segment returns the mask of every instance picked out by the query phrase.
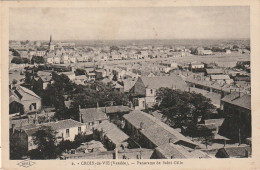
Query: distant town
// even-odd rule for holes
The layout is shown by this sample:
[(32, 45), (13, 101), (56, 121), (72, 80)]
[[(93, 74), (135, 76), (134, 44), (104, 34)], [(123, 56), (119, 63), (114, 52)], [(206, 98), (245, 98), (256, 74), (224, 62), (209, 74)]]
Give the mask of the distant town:
[(152, 159), (227, 158), (244, 158), (251, 157), (252, 148), (251, 137), (251, 87), (250, 64), (250, 41), (246, 39), (238, 40), (136, 40), (108, 41), (56, 41), (50, 34), (49, 41), (20, 41), (10, 40), (9, 45), (9, 113), (10, 159), (58, 159), (62, 160), (73, 159)]

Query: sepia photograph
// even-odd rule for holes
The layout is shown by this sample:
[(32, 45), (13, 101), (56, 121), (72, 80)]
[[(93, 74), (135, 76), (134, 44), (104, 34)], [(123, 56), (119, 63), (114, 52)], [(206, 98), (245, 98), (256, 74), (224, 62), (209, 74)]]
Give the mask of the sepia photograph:
[(10, 8), (9, 13), (9, 150), (9, 160), (39, 160), (114, 159), (183, 159), (240, 158), (250, 158), (252, 154), (251, 92), (250, 37), (250, 6), (186, 6), (184, 7), (138, 7), (102, 8)]

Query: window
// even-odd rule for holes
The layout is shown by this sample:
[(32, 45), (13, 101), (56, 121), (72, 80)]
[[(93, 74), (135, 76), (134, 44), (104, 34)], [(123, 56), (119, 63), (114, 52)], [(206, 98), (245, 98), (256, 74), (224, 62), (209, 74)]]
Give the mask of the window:
[(134, 106), (139, 106), (139, 104), (138, 101), (139, 103), (138, 99), (134, 99), (133, 102)]
[(143, 101), (143, 107), (145, 107), (145, 101)]
[(29, 107), (29, 110), (36, 110), (36, 103), (32, 103)]
[(153, 89), (150, 90), (151, 94), (153, 94)]
[(81, 127), (78, 127), (78, 133), (81, 133)]
[(66, 129), (66, 137), (69, 137), (71, 135), (69, 133), (69, 129)]

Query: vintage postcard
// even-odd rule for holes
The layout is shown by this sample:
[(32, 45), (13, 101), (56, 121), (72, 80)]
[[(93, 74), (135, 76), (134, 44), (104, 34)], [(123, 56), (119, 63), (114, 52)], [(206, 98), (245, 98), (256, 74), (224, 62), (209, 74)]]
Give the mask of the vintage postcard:
[(260, 100), (259, 89), (260, 85), (259, 72), (260, 19), (259, 1), (250, 1), (80, 1), (1, 1), (1, 99), (2, 159), (3, 169), (159, 169), (260, 169), (259, 156), (260, 130), (259, 111)]

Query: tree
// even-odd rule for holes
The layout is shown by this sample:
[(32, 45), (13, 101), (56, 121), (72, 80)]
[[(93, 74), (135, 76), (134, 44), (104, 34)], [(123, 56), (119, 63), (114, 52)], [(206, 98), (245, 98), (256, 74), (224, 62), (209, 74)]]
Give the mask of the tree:
[(19, 57), (14, 57), (11, 61), (11, 63), (20, 64), (22, 63), (22, 59)]
[(76, 69), (75, 74), (76, 76), (81, 75), (85, 75), (86, 73), (87, 72), (83, 69)]
[(110, 47), (110, 52), (114, 51), (118, 51), (119, 49), (119, 47), (113, 45), (113, 46)]
[(27, 58), (22, 58), (22, 63), (27, 64), (25, 63), (29, 63), (29, 59)]
[(117, 73), (116, 75), (115, 73), (112, 79), (113, 81), (117, 81), (118, 79)]
[(18, 133), (14, 133), (10, 132), (10, 141), (9, 139), (10, 143), (10, 158), (11, 160), (22, 159), (23, 156), (26, 156), (27, 152), (27, 143), (25, 139), (21, 137)]
[(33, 75), (33, 74), (27, 71), (25, 73), (25, 84), (30, 85), (32, 85)]
[(233, 45), (233, 49), (238, 49), (240, 47), (237, 45)]
[(87, 134), (86, 136), (86, 132), (82, 133), (83, 132), (79, 133), (80, 134), (76, 135), (74, 140), (75, 144), (77, 147), (80, 146), (81, 143), (88, 142), (92, 140), (92, 138), (90, 138)]
[(59, 156), (61, 152), (60, 151), (55, 144), (56, 142), (56, 136), (55, 138), (56, 133), (51, 127), (45, 126), (43, 126), (39, 128), (39, 130), (35, 133), (33, 135), (33, 143), (37, 145), (37, 149), (34, 150), (29, 153), (31, 159), (55, 159)]
[(38, 63), (36, 64), (41, 64), (45, 63), (45, 61), (43, 57), (41, 56), (33, 56), (31, 60), (31, 64)]
[(199, 118), (201, 118), (201, 121), (205, 120), (209, 114), (211, 114), (213, 109), (215, 109), (215, 106), (211, 104), (211, 100), (207, 98), (200, 94), (185, 92), (180, 91), (167, 88), (160, 88), (157, 92), (157, 98), (158, 103), (154, 106), (153, 110), (160, 110), (167, 119), (168, 121), (173, 123), (177, 126), (181, 126), (186, 124), (193, 123), (195, 126), (198, 122)]
[(15, 79), (13, 79), (12, 82), (13, 85), (16, 85), (18, 81)]

